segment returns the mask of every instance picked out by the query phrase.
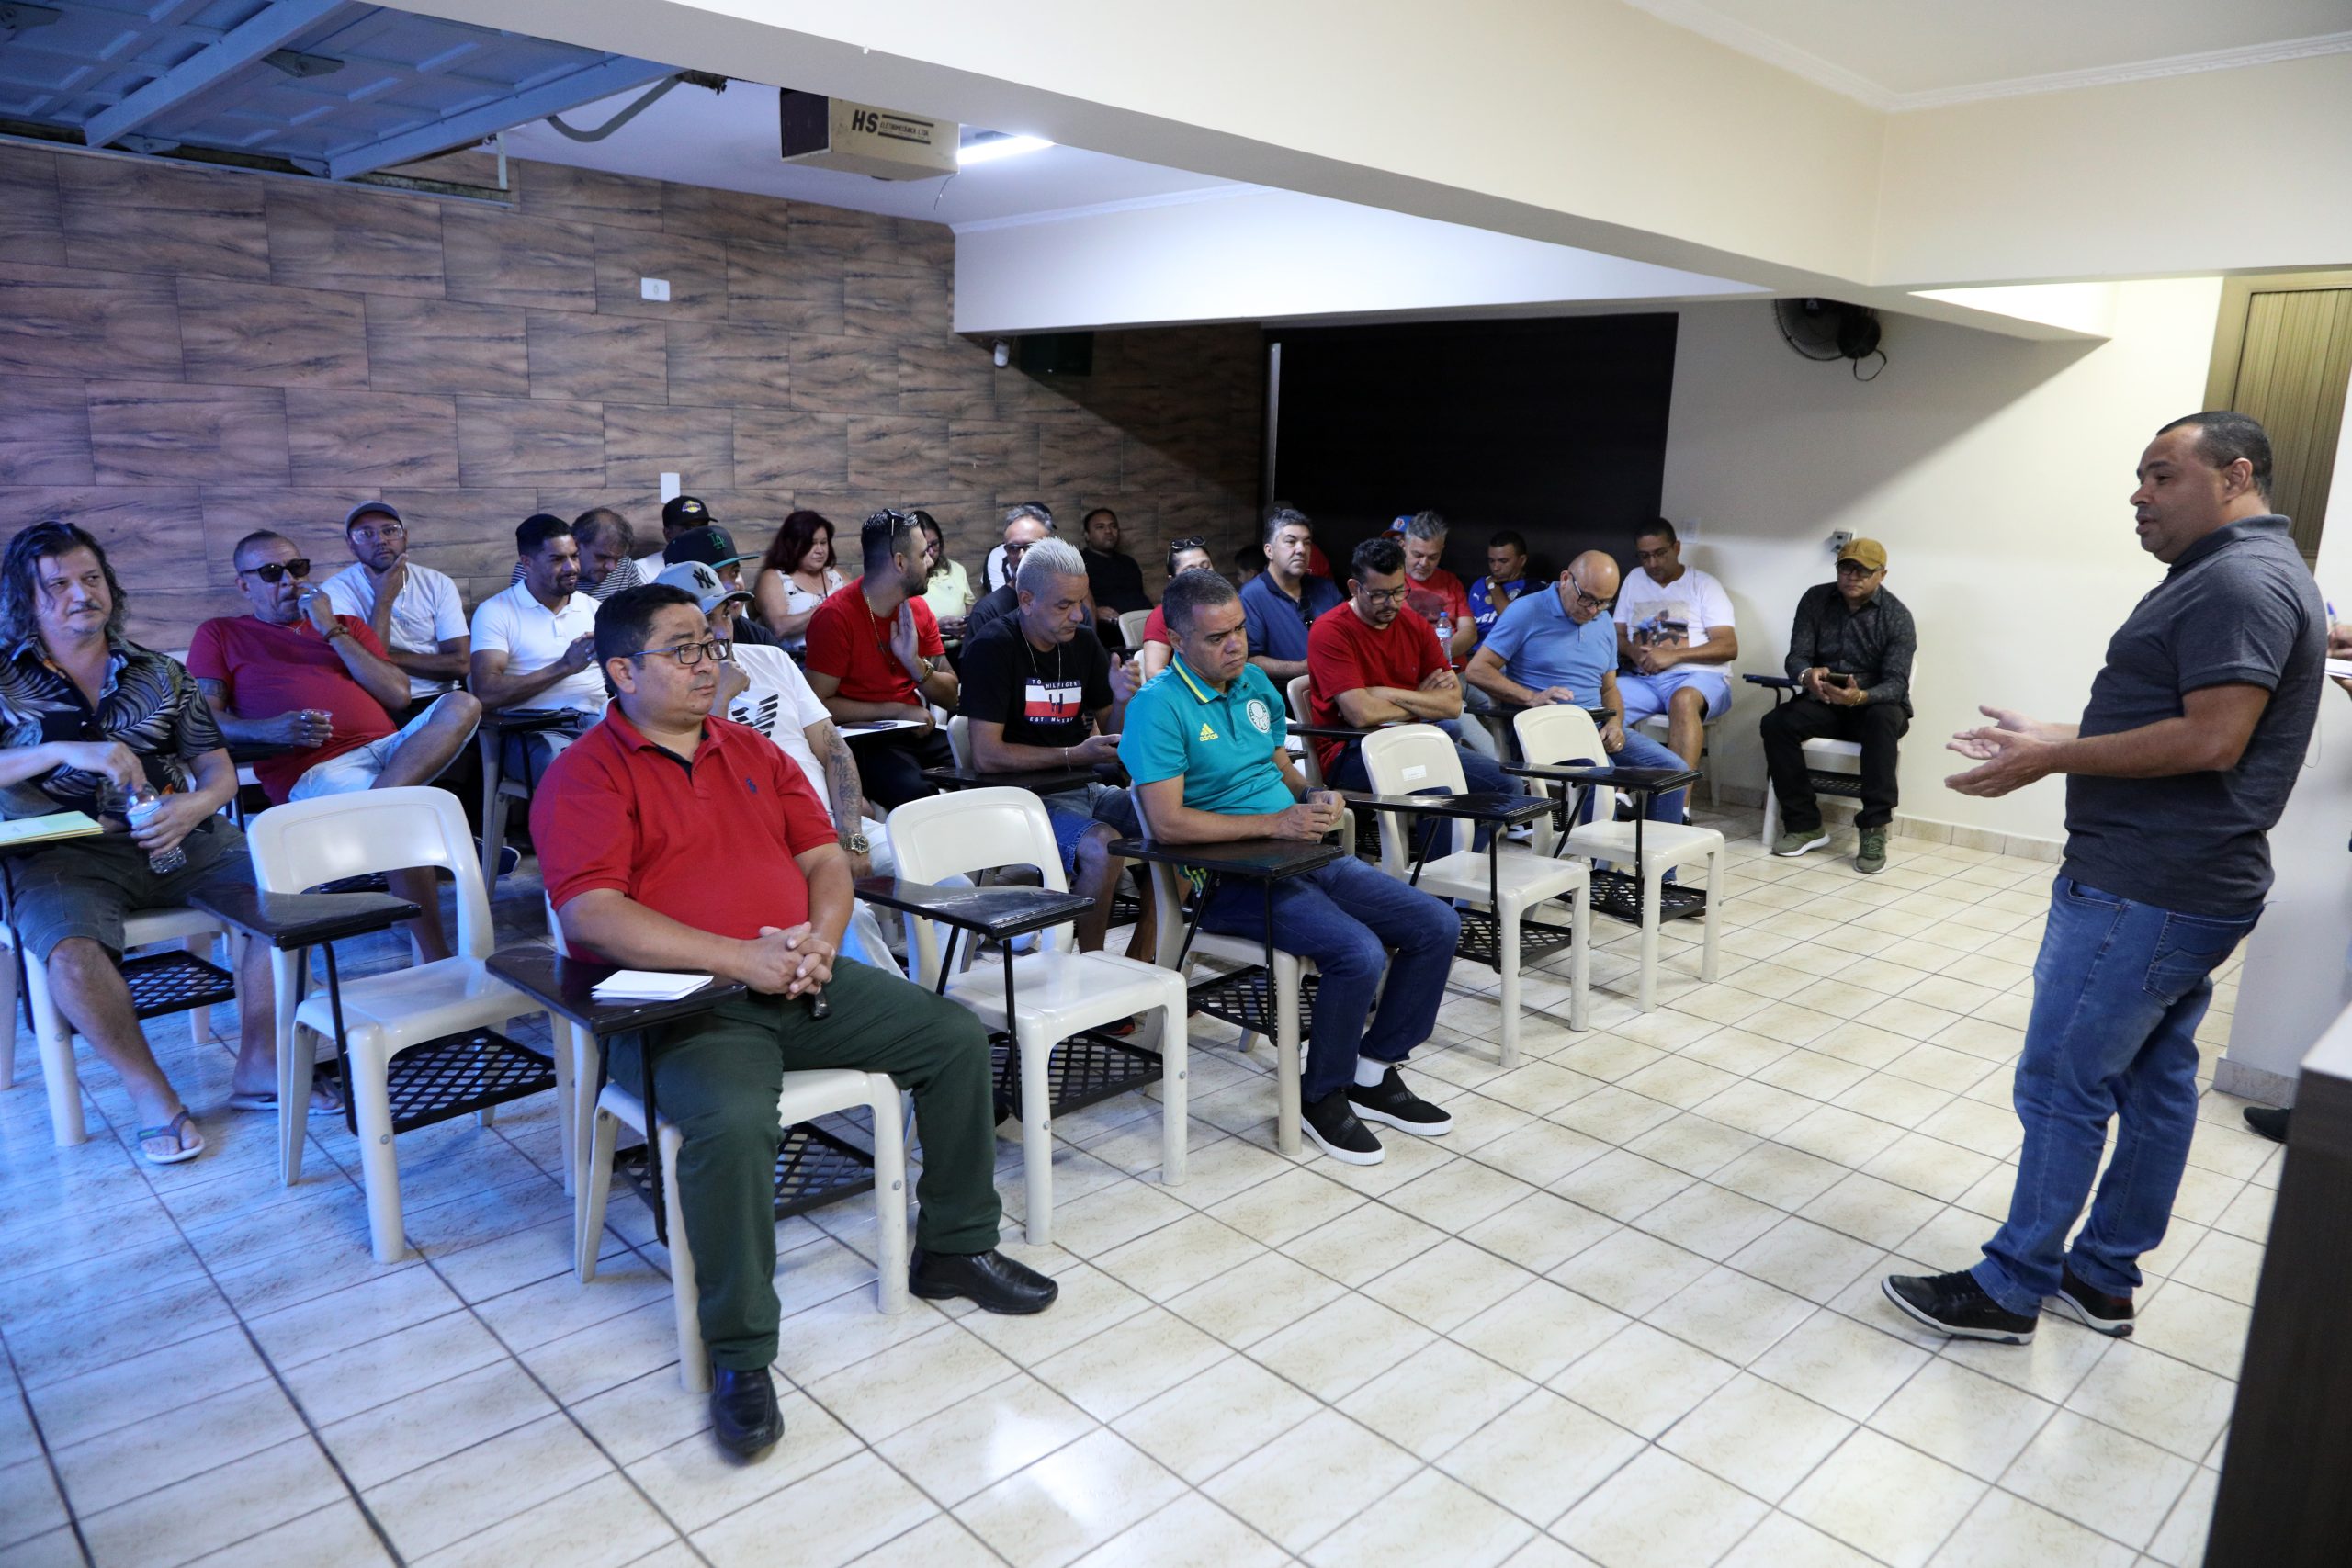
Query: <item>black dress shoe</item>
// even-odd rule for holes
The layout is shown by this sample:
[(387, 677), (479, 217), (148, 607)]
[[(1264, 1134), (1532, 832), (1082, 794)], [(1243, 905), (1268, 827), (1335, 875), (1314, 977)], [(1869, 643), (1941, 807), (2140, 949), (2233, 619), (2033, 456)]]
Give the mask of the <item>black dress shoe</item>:
[(1882, 1283), (1889, 1301), (1919, 1323), (1952, 1337), (2023, 1346), (2032, 1342), (2039, 1317), (2008, 1312), (1982, 1289), (1971, 1274), (1964, 1271), (1937, 1276), (1888, 1276)]
[(2283, 1144), (2287, 1141), (2291, 1112), (2285, 1109), (2260, 1107), (2246, 1107), (2243, 1112), (2244, 1120), (2253, 1131), (2271, 1141)]
[(928, 1300), (968, 1298), (983, 1310), (997, 1314), (1024, 1315), (1043, 1312), (1057, 1299), (1058, 1286), (1055, 1280), (994, 1250), (970, 1255), (935, 1254), (916, 1247), (910, 1258), (909, 1284), (912, 1295)]
[(709, 1406), (716, 1438), (724, 1448), (747, 1460), (757, 1458), (781, 1439), (784, 1425), (770, 1372), (765, 1367), (746, 1371), (714, 1368)]

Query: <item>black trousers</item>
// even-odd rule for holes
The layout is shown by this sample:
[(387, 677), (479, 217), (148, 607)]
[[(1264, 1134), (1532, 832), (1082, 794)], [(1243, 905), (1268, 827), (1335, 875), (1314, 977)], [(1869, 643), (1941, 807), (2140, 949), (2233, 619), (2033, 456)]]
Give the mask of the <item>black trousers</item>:
[(1909, 728), (1910, 716), (1899, 705), (1872, 703), (1858, 707), (1833, 706), (1806, 695), (1779, 705), (1761, 717), (1759, 728), (1769, 773), (1780, 808), (1783, 831), (1811, 830), (1821, 826), (1821, 814), (1801, 747), (1805, 739), (1828, 738), (1859, 742), (1861, 748), (1861, 807), (1856, 822), (1862, 828), (1883, 827), (1889, 823), (1897, 802), (1897, 742)]
[(908, 728), (865, 736), (849, 736), (866, 797), (882, 814), (906, 802), (936, 795), (937, 789), (920, 775), (924, 768), (953, 768), (955, 760), (949, 741), (942, 729), (924, 731)]

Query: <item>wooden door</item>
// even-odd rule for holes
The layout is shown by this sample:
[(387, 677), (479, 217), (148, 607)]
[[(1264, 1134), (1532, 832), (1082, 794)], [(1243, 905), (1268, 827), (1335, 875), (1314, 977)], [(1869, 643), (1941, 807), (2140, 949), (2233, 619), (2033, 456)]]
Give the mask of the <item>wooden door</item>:
[(2352, 272), (2235, 278), (2226, 281), (2208, 389), (2208, 407), (2234, 409), (2262, 422), (2271, 437), (2274, 461), (2271, 506), (2292, 520), (2297, 543), (2307, 559), (2317, 558), (2352, 369)]

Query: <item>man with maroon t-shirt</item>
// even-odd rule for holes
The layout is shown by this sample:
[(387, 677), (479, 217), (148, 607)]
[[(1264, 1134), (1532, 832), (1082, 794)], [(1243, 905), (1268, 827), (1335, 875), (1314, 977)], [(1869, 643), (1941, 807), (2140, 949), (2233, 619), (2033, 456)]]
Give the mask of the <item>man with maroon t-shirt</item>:
[[(1308, 635), (1309, 713), (1312, 723), (1365, 728), (1394, 722), (1440, 723), (1460, 716), (1462, 687), (1442, 651), (1430, 625), (1418, 616), (1401, 613), (1410, 588), (1403, 548), (1393, 536), (1364, 540), (1353, 552), (1349, 600), (1317, 617)], [(1317, 738), (1317, 759), (1327, 783), (1337, 790), (1370, 788), (1358, 742)], [(1468, 789), (1481, 792), (1521, 793), (1520, 784), (1493, 761), (1456, 743)]]
[(775, 1111), (784, 1071), (839, 1067), (889, 1074), (912, 1093), (923, 1159), (909, 1288), (923, 1299), (968, 1298), (992, 1313), (1039, 1313), (1056, 1299), (1055, 1282), (995, 1252), (1002, 1206), (994, 1186), (995, 1121), (989, 1036), (974, 1013), (891, 974), (838, 955), (853, 899), (851, 870), (826, 810), (794, 761), (759, 732), (712, 714), (729, 644), (715, 639), (694, 595), (656, 583), (616, 593), (596, 614), (597, 661), (617, 694), (605, 717), (555, 760), (532, 804), (531, 825), (549, 898), (573, 953), (640, 968), (708, 972), (749, 986), (751, 994), (612, 1048), (611, 1074), (640, 1095), (650, 1050), (660, 1111), (685, 1139), (673, 1171), (697, 1269), (699, 1320), (714, 1369), (711, 1413), (718, 1441), (745, 1457), (772, 1446), (783, 1430), (768, 1366), (778, 1351), (774, 1168), (781, 1139)]
[[(239, 540), (232, 558), (252, 615), (207, 620), (195, 632), (187, 663), (228, 741), (278, 744), (298, 748), (254, 763), (255, 775), (274, 804), (367, 789), (430, 784), (465, 748), (480, 719), (480, 703), (464, 692), (445, 693), (401, 728), (389, 716), (408, 706), (411, 685), (366, 620), (334, 614), (329, 595), (309, 583), (310, 563), (286, 536), (264, 529)], [(409, 927), (427, 962), (449, 956), (434, 873), (426, 867), (390, 872), (391, 890), (424, 911)]]
[(806, 669), (810, 686), (848, 736), (860, 722), (905, 721), (913, 727), (883, 732), (858, 752), (867, 798), (885, 810), (936, 792), (920, 776), (924, 768), (954, 766), (953, 753), (929, 704), (952, 709), (957, 702), (958, 678), (947, 662), (935, 618), (921, 594), (928, 581), (924, 537), (911, 513), (883, 511), (867, 517), (861, 531), (865, 575), (829, 596), (811, 615), (806, 629)]

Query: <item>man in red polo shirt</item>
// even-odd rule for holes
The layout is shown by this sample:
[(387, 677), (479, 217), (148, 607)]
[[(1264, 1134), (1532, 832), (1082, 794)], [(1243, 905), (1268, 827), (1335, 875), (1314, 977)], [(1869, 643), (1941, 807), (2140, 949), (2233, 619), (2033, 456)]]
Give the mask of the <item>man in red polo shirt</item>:
[[(656, 583), (617, 592), (596, 614), (596, 658), (616, 694), (613, 709), (553, 762), (532, 805), (531, 824), (549, 898), (572, 952), (634, 967), (709, 973), (744, 983), (753, 993), (651, 1034), (660, 1110), (685, 1137), (674, 1172), (698, 1272), (700, 1324), (715, 1371), (710, 1411), (719, 1441), (746, 1457), (772, 1446), (783, 1427), (767, 1368), (779, 1348), (772, 1168), (781, 1143), (775, 1111), (783, 1071), (833, 1067), (886, 1072), (912, 1092), (923, 1156), (910, 1289), (927, 1300), (967, 1296), (989, 1312), (1036, 1313), (1053, 1303), (1055, 1283), (995, 1251), (1001, 1208), (993, 1182), (995, 1114), (988, 1034), (973, 1013), (883, 970), (836, 955), (852, 909), (852, 876), (828, 813), (791, 759), (757, 731), (711, 714), (729, 646), (715, 639), (693, 595)], [(644, 1065), (636, 1043), (622, 1042), (609, 1058), (615, 1079), (642, 1093)], [(821, 988), (829, 1011), (818, 1018), (809, 998)]]
[(861, 529), (864, 575), (831, 595), (813, 611), (806, 629), (806, 668), (810, 686), (848, 736), (855, 737), (854, 725), (894, 720), (909, 726), (873, 737), (857, 753), (867, 797), (883, 810), (936, 793), (921, 775), (923, 769), (954, 765), (953, 753), (928, 705), (954, 709), (958, 695), (958, 678), (947, 662), (935, 618), (921, 594), (928, 581), (924, 537), (911, 513), (883, 511), (867, 517)]
[[(480, 721), (480, 704), (466, 692), (443, 693), (402, 727), (390, 716), (409, 706), (411, 683), (366, 620), (334, 614), (329, 595), (310, 584), (310, 563), (291, 540), (265, 529), (239, 540), (232, 558), (251, 615), (207, 620), (195, 632), (187, 663), (227, 740), (296, 748), (255, 762), (255, 776), (274, 804), (364, 790), (430, 784), (464, 749)], [(422, 914), (408, 926), (425, 962), (450, 957), (435, 874), (429, 867), (390, 872), (391, 891), (419, 906)]]
[[(1367, 728), (1392, 722), (1440, 723), (1460, 716), (1462, 686), (1442, 652), (1431, 626), (1418, 616), (1401, 613), (1410, 588), (1403, 548), (1395, 536), (1383, 536), (1360, 543), (1352, 556), (1349, 600), (1317, 617), (1308, 637), (1309, 710), (1312, 723)], [(1327, 783), (1337, 790), (1370, 788), (1357, 741), (1317, 738), (1317, 760)], [(1491, 760), (1456, 743), (1466, 783), (1470, 790), (1521, 794), (1519, 783)]]

